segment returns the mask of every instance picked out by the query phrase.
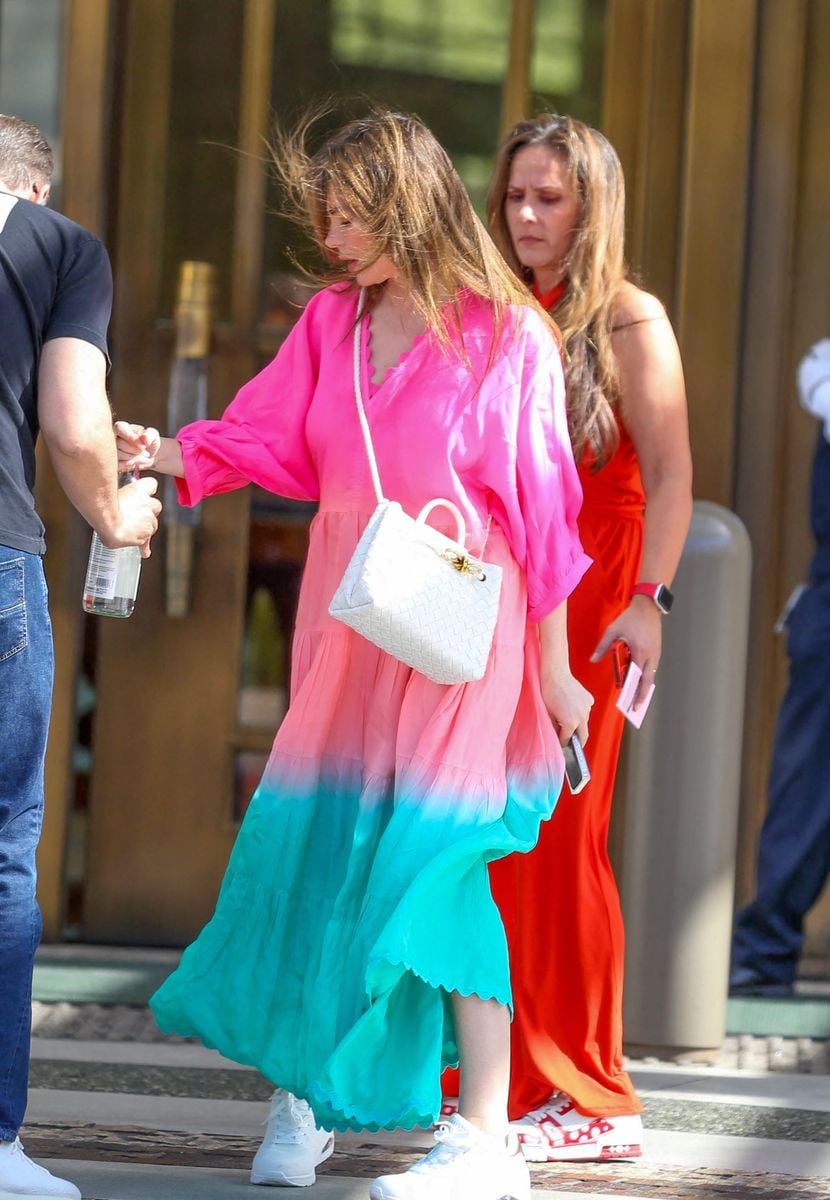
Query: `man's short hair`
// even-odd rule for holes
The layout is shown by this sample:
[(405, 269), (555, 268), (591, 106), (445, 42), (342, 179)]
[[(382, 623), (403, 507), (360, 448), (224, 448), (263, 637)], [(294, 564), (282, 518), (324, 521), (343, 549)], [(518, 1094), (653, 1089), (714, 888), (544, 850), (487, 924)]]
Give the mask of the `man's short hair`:
[(51, 147), (39, 129), (17, 116), (0, 114), (0, 179), (8, 186), (16, 189), (28, 187), (34, 184), (43, 187), (51, 182), (54, 161)]

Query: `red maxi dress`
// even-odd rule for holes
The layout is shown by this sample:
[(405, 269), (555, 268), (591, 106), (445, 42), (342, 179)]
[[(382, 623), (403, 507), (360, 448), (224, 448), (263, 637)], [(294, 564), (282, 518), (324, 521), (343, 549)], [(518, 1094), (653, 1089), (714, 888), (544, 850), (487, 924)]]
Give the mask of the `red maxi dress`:
[[(568, 631), (572, 673), (594, 696), (587, 753), (593, 779), (581, 793), (573, 797), (565, 786), (552, 819), (542, 827), (536, 847), (529, 854), (514, 854), (490, 865), (490, 883), (508, 935), (514, 1006), (511, 1040), (510, 1120), (516, 1120), (544, 1104), (556, 1088), (568, 1094), (582, 1113), (603, 1118), (642, 1112), (642, 1105), (623, 1066), (622, 1029), (624, 933), (619, 894), (606, 847), (624, 719), (616, 707), (617, 693), (610, 656), (595, 664), (589, 659), (607, 626), (628, 604), (639, 573), (643, 540), (645, 497), (633, 442), (620, 423), (620, 442), (611, 459), (597, 472), (586, 455), (579, 469), (584, 495), (577, 528), (586, 553), (595, 561), (568, 600)], [(457, 1095), (457, 1072), (444, 1073), (444, 1095)]]
[(595, 560), (568, 602), (568, 624), (571, 670), (594, 696), (587, 752), (593, 779), (576, 797), (564, 789), (557, 809), (532, 852), (490, 864), (491, 885), (507, 931), (515, 1009), (512, 1031), (512, 1059), (509, 1114), (515, 1120), (544, 1103), (556, 1087), (569, 1095), (581, 1112), (599, 1117), (639, 1113), (643, 1108), (622, 1063), (622, 1010), (624, 934), (618, 890), (607, 852), (608, 828), (624, 721), (616, 706), (617, 691), (609, 656), (593, 664), (589, 658), (607, 626), (628, 604), (639, 570), (642, 550), (644, 497), (636, 455), (630, 438), (621, 427), (619, 448), (603, 469), (595, 474), (584, 461), (579, 470), (585, 494), (578, 525), (585, 552)]

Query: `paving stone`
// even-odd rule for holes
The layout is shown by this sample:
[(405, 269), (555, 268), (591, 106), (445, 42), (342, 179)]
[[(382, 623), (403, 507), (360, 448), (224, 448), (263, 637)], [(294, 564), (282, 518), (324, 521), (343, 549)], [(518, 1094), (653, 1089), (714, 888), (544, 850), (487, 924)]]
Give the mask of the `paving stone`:
[(798, 1071), (798, 1039), (785, 1039), (779, 1036), (773, 1036), (768, 1039), (768, 1050), (769, 1070), (775, 1072), (783, 1072), (790, 1073)]
[(798, 1070), (806, 1073), (817, 1074), (825, 1074), (830, 1072), (830, 1058), (828, 1042), (824, 1041), (819, 1042), (808, 1038), (799, 1038), (798, 1043)]
[(112, 1093), (139, 1096), (158, 1096), (225, 1100), (268, 1101), (274, 1087), (255, 1070), (243, 1071), (219, 1068), (181, 1067), (163, 1067), (150, 1065), (95, 1063), (84, 1061), (55, 1061), (34, 1059), (30, 1067), (30, 1086), (41, 1089)]
[(184, 1043), (197, 1041), (161, 1033), (148, 1007), (143, 1006), (124, 1005), (76, 1004), (65, 1002), (49, 1003), (34, 1001), (32, 1007), (32, 1033), (36, 1037), (87, 1040)]

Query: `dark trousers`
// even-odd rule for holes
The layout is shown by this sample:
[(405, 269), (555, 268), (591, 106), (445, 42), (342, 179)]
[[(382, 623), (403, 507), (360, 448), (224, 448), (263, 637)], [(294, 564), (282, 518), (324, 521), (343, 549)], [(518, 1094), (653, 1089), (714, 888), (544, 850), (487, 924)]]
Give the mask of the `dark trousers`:
[(15, 1139), (25, 1112), (29, 1066), (33, 959), (42, 930), (36, 895), (35, 855), (43, 817), (43, 769), (51, 699), (53, 668), (52, 640), (43, 567), (39, 556), (0, 546), (0, 1142)]
[(805, 591), (791, 615), (789, 625), (790, 680), (779, 716), (768, 788), (769, 807), (760, 837), (756, 899), (737, 915), (732, 952), (732, 973), (751, 971), (765, 982), (789, 984), (795, 980), (802, 948), (804, 919), (821, 894), (830, 872), (830, 581)]

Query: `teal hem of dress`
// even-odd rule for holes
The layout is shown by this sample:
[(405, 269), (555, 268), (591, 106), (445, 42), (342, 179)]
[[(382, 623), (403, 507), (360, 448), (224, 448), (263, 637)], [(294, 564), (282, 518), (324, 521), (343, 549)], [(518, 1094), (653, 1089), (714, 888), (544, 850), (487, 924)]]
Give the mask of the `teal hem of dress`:
[[(297, 1081), (270, 1081), (275, 1088), (280, 1088), (308, 1102), (321, 1127), (336, 1132), (370, 1132), (423, 1129), (431, 1129), (437, 1122), (441, 1111), (435, 1111), (427, 1100), (421, 1098), (409, 1105), (407, 1111), (382, 1123), (364, 1111), (325, 1091), (313, 1082), (301, 1084)], [(260, 1065), (251, 1059), (236, 1054), (218, 1041), (204, 1037), (194, 1025), (167, 1023), (159, 1015), (156, 998), (163, 989), (163, 985), (150, 999), (149, 1006), (162, 1033), (188, 1037), (195, 1036), (208, 1048), (241, 1065), (253, 1068), (261, 1073)], [(484, 1000), (495, 1000), (512, 1011), (511, 1001), (495, 995), (482, 994), (474, 989), (466, 990), (454, 985), (451, 989), (426, 977), (403, 959), (395, 961), (378, 960), (376, 965), (399, 967), (415, 976), (434, 990), (466, 997), (475, 995)], [(458, 1054), (442, 1057), (439, 1075), (446, 1069), (459, 1067)], [(334, 1106), (343, 1117), (335, 1116)]]
[[(440, 1116), (440, 1073), (458, 1063), (458, 1050), (447, 998), (453, 993), (493, 1000), (512, 1009), (508, 974), (486, 969), (474, 981), (464, 963), (446, 961), (440, 978), (425, 968), (424, 950), (429, 948), (422, 926), (415, 956), (397, 953), (394, 936), (365, 962), (364, 988), (368, 1005), (387, 1002), (408, 975), (434, 993), (444, 993), (438, 1011), (444, 1009), (443, 1028), (435, 1025), (434, 1062), (419, 1078), (412, 1079), (412, 1092), (389, 1096), (375, 1106), (365, 1103), (371, 1098), (365, 1089), (357, 1104), (346, 1098), (342, 1080), (322, 1077), (318, 1070), (293, 1080), (279, 1070), (280, 1053), (270, 1055), (240, 1046), (233, 1026), (218, 1029), (212, 1021), (202, 1022), (210, 1031), (197, 1027), (200, 1003), (210, 1013), (210, 1000), (199, 992), (206, 968), (193, 970), (200, 959), (209, 961), (208, 972), (214, 974), (227, 930), (219, 939), (220, 945), (204, 944), (205, 931), (184, 956), (181, 965), (151, 998), (150, 1006), (162, 1031), (197, 1037), (206, 1046), (239, 1063), (258, 1070), (278, 1086), (309, 1102), (320, 1127), (345, 1132), (430, 1128)], [(559, 794), (554, 784), (525, 804), (508, 803), (497, 826), (482, 827), (444, 852), (453, 860), (480, 856), (483, 865), (507, 853), (528, 851), (536, 843), (540, 822), (550, 817)], [(240, 880), (234, 862), (241, 857), (238, 839), (216, 911), (230, 906), (230, 895)], [(416, 884), (434, 896), (430, 875), (441, 866), (442, 853), (420, 875)], [(409, 886), (407, 904), (413, 902)], [(326, 1063), (319, 1064), (325, 1075)], [(422, 1092), (418, 1084), (430, 1090)]]

